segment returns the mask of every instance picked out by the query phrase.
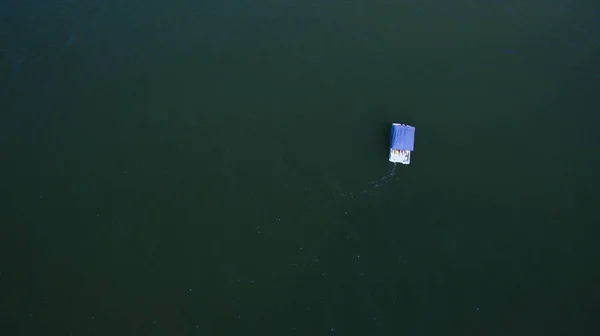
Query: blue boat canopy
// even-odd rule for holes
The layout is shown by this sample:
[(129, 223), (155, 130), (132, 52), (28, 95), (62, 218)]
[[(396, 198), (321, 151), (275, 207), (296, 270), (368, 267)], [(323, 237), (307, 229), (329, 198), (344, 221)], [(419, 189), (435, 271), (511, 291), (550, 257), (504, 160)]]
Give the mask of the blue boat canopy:
[(414, 146), (415, 128), (411, 126), (407, 125), (393, 123), (391, 131), (391, 149), (396, 150), (405, 150), (412, 151), (414, 150)]

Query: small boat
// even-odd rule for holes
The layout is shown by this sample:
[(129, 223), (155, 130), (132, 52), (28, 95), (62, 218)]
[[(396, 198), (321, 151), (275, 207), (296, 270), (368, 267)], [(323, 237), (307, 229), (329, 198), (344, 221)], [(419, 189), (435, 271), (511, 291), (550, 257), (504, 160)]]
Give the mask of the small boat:
[(394, 123), (392, 125), (391, 131), (390, 148), (389, 161), (395, 163), (410, 164), (410, 159), (411, 153), (414, 149), (415, 127), (409, 125)]

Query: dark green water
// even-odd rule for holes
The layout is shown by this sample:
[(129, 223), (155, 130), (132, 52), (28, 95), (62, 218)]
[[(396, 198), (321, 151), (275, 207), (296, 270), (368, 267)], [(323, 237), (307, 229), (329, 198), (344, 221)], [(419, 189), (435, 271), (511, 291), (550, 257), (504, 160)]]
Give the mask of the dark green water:
[[(600, 7), (592, 1), (404, 1), (190, 1), (7, 1), (0, 5), (0, 177), (0, 335), (593, 335), (599, 331), (600, 287), (597, 204), (600, 107)], [(409, 123), (417, 128), (415, 151), (410, 165), (394, 167), (386, 161), (391, 122)]]

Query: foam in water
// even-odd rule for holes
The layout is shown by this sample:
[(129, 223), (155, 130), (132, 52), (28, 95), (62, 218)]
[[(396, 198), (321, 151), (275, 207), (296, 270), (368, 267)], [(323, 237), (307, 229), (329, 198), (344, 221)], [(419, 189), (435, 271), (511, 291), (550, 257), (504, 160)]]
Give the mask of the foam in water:
[(391, 181), (395, 177), (396, 171), (396, 164), (392, 164), (388, 169), (387, 174), (378, 179), (369, 182), (367, 187), (361, 191), (356, 193), (352, 192), (345, 193), (339, 190), (341, 196), (345, 198), (352, 199), (358, 196), (370, 196), (375, 194), (376, 189), (381, 187), (385, 185)]

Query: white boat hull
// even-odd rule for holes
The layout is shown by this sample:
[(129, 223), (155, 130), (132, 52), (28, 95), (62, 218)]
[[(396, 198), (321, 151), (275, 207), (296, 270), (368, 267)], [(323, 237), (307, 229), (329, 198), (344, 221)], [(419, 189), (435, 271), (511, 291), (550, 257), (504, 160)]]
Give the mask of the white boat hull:
[(410, 155), (411, 151), (407, 150), (395, 150), (391, 148), (390, 147), (389, 161), (394, 163), (409, 164), (410, 164)]

